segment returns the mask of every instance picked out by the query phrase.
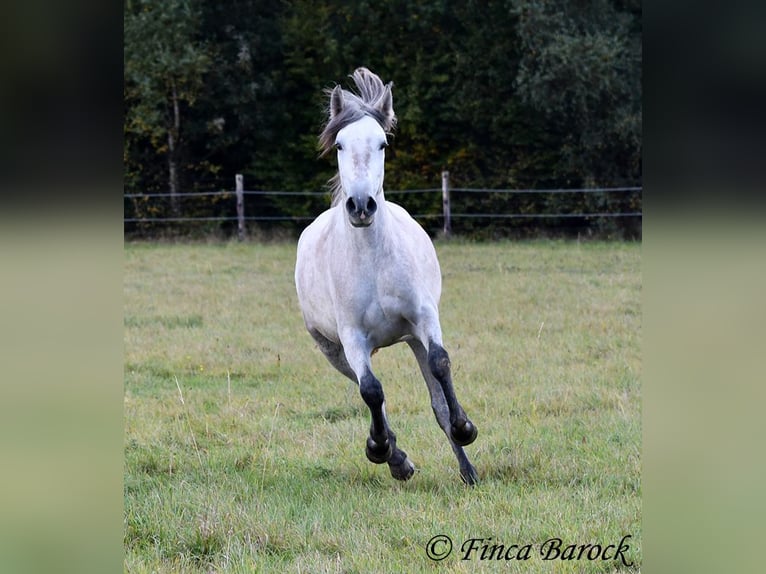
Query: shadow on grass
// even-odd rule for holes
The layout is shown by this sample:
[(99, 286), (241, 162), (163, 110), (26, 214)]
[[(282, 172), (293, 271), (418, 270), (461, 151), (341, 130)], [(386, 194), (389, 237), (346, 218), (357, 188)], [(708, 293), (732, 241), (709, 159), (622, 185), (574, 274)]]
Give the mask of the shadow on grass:
[(312, 417), (322, 419), (330, 423), (332, 423), (348, 419), (359, 418), (366, 416), (368, 412), (366, 407), (362, 405), (346, 405), (348, 406), (332, 407), (323, 411), (310, 413)]

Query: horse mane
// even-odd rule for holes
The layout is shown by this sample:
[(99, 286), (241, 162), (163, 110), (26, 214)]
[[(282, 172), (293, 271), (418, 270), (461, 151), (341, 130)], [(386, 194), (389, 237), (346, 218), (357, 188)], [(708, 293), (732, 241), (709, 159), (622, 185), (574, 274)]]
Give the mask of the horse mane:
[[(325, 155), (333, 149), (338, 132), (347, 126), (359, 120), (365, 116), (369, 116), (376, 120), (386, 133), (390, 135), (396, 124), (396, 117), (392, 109), (385, 110), (385, 99), (389, 95), (394, 82), (384, 84), (378, 76), (366, 68), (360, 67), (355, 70), (351, 77), (356, 85), (358, 94), (338, 87), (325, 90), (329, 103), (327, 110), (328, 119), (319, 137), (320, 157)], [(336, 204), (339, 195), (340, 181), (338, 173), (328, 182), (332, 195), (332, 205)], [(342, 106), (340, 110), (333, 110), (332, 103), (332, 96), (338, 89), (342, 98)]]

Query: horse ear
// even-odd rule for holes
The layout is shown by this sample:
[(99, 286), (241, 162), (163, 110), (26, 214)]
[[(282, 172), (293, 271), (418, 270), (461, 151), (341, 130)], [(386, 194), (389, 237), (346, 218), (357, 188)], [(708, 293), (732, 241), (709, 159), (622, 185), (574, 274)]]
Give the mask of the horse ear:
[(380, 99), (377, 108), (384, 116), (385, 118), (386, 125), (384, 126), (387, 131), (393, 128), (396, 122), (395, 114), (393, 108), (393, 104), (392, 89), (393, 83), (391, 82), (385, 86), (384, 93)]
[(341, 113), (343, 106), (343, 97), (341, 85), (337, 85), (332, 91), (330, 95), (330, 108), (329, 106), (330, 119)]

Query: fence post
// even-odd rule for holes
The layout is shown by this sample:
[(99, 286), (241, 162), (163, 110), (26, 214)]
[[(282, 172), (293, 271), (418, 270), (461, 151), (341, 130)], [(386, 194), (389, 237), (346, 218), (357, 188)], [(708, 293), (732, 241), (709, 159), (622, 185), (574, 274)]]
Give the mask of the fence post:
[(443, 203), (444, 225), (443, 233), (445, 237), (449, 237), (451, 234), (451, 214), (450, 205), (449, 182), (449, 171), (442, 171), (442, 197)]
[(235, 177), (236, 203), (238, 222), (238, 238), (240, 241), (244, 240), (246, 235), (244, 210), (243, 179), (243, 174), (236, 174)]

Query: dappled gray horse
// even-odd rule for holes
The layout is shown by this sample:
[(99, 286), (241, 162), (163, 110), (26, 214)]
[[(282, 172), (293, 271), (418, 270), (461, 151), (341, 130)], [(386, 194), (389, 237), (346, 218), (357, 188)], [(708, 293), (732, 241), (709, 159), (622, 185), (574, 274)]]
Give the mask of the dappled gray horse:
[(329, 119), (320, 137), (322, 153), (337, 149), (338, 173), (334, 179), (332, 206), (303, 231), (298, 244), (295, 278), (298, 297), (306, 327), (328, 360), (336, 369), (359, 385), (361, 395), (370, 410), (372, 422), (366, 446), (367, 459), (375, 463), (388, 462), (393, 478), (406, 481), (414, 474), (414, 467), (406, 453), (398, 447), (396, 437), (387, 420), (383, 387), (371, 370), (371, 356), (377, 349), (405, 341), (413, 351), (429, 389), (432, 408), (439, 424), (447, 436), (459, 463), (461, 477), (468, 484), (475, 484), (479, 477), (462, 448), (475, 440), (478, 430), (468, 418), (456, 397), (451, 377), (449, 357), (443, 346), (438, 307), (441, 291), (441, 272), (433, 245), (422, 227), (401, 207), (385, 200), (383, 190), (386, 139), (396, 124), (392, 103), (391, 83), (384, 85), (378, 76), (363, 67), (352, 74), (359, 95), (336, 87), (329, 92)]

